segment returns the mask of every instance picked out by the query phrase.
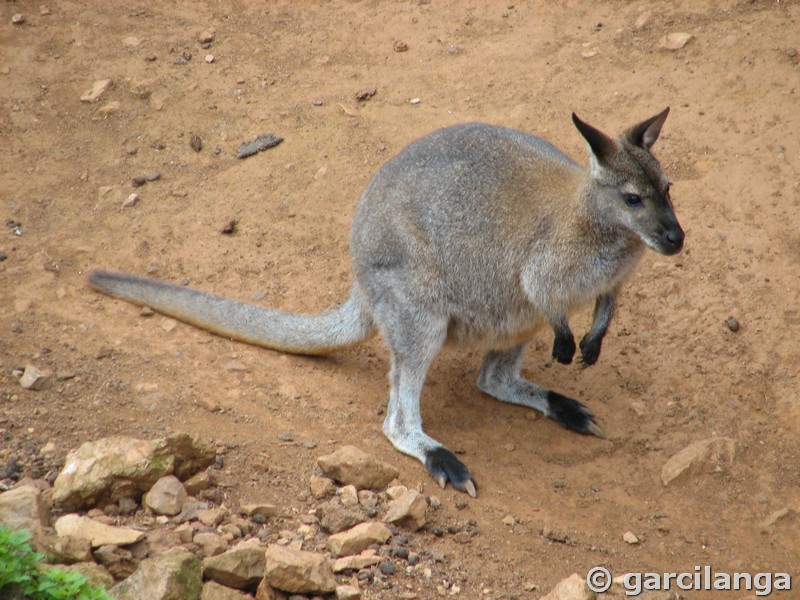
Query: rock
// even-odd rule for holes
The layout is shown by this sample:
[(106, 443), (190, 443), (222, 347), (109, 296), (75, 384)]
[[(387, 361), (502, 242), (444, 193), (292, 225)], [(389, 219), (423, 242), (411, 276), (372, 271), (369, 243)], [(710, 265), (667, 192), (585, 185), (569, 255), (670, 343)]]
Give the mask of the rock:
[(87, 517), (80, 516), (76, 514), (67, 514), (56, 520), (54, 527), (59, 537), (69, 536), (89, 540), (94, 548), (107, 545), (123, 546), (132, 544), (144, 538), (144, 532), (122, 527), (116, 527), (104, 524)]
[(339, 495), (340, 501), (344, 507), (351, 507), (355, 506), (359, 504), (358, 495), (358, 491), (354, 485), (349, 485), (342, 487), (339, 491)]
[(325, 547), (335, 555), (340, 557), (347, 555), (357, 554), (372, 544), (384, 544), (391, 536), (391, 532), (385, 524), (376, 522), (370, 522), (366, 523), (362, 523), (346, 531), (332, 535), (328, 539)]
[(740, 328), (740, 324), (738, 319), (730, 315), (726, 321), (726, 324), (729, 330), (733, 332), (738, 332)]
[(221, 536), (212, 532), (202, 532), (195, 534), (191, 541), (192, 541), (199, 546), (206, 557), (216, 556), (225, 552), (228, 547), (226, 540)]
[(124, 497), (137, 498), (147, 491), (162, 477), (173, 473), (180, 479), (184, 479), (205, 468), (213, 462), (216, 453), (213, 448), (186, 434), (179, 434), (165, 438), (147, 441), (121, 436), (111, 437), (83, 444), (78, 450), (68, 454), (64, 468), (55, 481), (53, 491), (53, 502), (66, 510), (75, 510), (85, 506), (106, 505)]
[(96, 113), (97, 117), (104, 117), (119, 112), (121, 108), (121, 103), (118, 101), (111, 101), (106, 104), (102, 107), (98, 109)]
[(196, 135), (192, 135), (190, 139), (190, 146), (194, 151), (199, 153), (203, 147), (202, 139)]
[(99, 547), (93, 554), (95, 560), (106, 568), (115, 580), (121, 580), (126, 578), (133, 574), (138, 565), (138, 561), (134, 560), (133, 554), (129, 550), (113, 545), (108, 545)]
[(198, 36), (198, 41), (202, 44), (212, 43), (215, 38), (215, 30), (203, 30)]
[(240, 589), (255, 587), (264, 576), (265, 568), (265, 554), (263, 549), (259, 544), (257, 539), (242, 543), (230, 550), (219, 555), (205, 558), (203, 562), (203, 576), (224, 585)]
[(693, 37), (690, 33), (681, 33), (677, 32), (665, 35), (659, 42), (659, 47), (661, 50), (674, 51), (678, 50), (684, 47)]
[(320, 526), (329, 533), (337, 533), (350, 528), (366, 520), (366, 516), (361, 510), (354, 508), (345, 508), (337, 498), (335, 498), (317, 508), (320, 515)]
[(10, 22), (14, 25), (20, 25), (24, 24), (26, 19), (24, 15), (20, 13), (15, 13), (12, 17)]
[(228, 513), (224, 508), (215, 508), (213, 509), (198, 509), (196, 515), (197, 519), (203, 524), (209, 527), (215, 527), (221, 523)]
[(215, 60), (215, 56), (212, 54), (207, 54), (204, 59), (206, 63), (210, 64), (214, 62)]
[(197, 473), (182, 483), (188, 495), (192, 496), (196, 496), (201, 492), (211, 487), (216, 484), (216, 478), (213, 472), (207, 469), (207, 470)]
[(153, 512), (157, 514), (174, 516), (180, 513), (187, 498), (187, 493), (183, 485), (178, 478), (172, 475), (168, 475), (159, 479), (147, 493), (144, 497), (143, 504)]
[(393, 50), (396, 52), (400, 53), (408, 51), (409, 47), (407, 43), (403, 41), (399, 40), (397, 40), (393, 42)]
[(353, 446), (344, 446), (332, 454), (324, 456), (318, 458), (318, 464), (326, 476), (346, 484), (351, 484), (360, 489), (381, 489), (386, 487), (391, 481), (399, 476), (399, 470), (393, 466), (375, 459), (361, 450)]
[(407, 486), (399, 485), (390, 485), (386, 490), (386, 495), (392, 500), (394, 500), (405, 494), (408, 490)]
[(381, 561), (381, 557), (371, 550), (366, 550), (360, 554), (342, 557), (337, 559), (333, 565), (333, 569), (334, 573), (340, 573), (348, 571), (359, 571), (365, 568), (376, 565)]
[(122, 43), (126, 48), (133, 49), (138, 48), (142, 42), (140, 38), (133, 36), (128, 36), (122, 39)]
[(596, 593), (590, 590), (587, 585), (585, 578), (574, 572), (571, 576), (563, 580), (556, 585), (551, 592), (541, 598), (541, 600), (595, 600), (597, 597)]
[(412, 531), (416, 531), (424, 526), (427, 521), (426, 516), (427, 504), (423, 496), (417, 491), (412, 489), (407, 491), (402, 495), (389, 503), (389, 507), (383, 520), (389, 523), (393, 523), (399, 526)]
[(334, 592), (337, 586), (330, 560), (322, 554), (287, 548), (273, 543), (268, 547), (265, 554), (266, 560), (265, 581), (271, 587), (290, 592), (308, 594), (326, 594)]
[(134, 206), (139, 202), (140, 197), (137, 193), (133, 192), (125, 199), (122, 205), (123, 208), (129, 208)]
[(66, 565), (60, 565), (59, 568), (79, 573), (86, 577), (89, 584), (93, 587), (97, 587), (101, 586), (107, 589), (114, 585), (114, 579), (107, 569), (101, 565), (89, 561)]
[(146, 544), (147, 556), (156, 556), (162, 554), (169, 553), (175, 548), (182, 545), (184, 543), (180, 535), (177, 531), (168, 529), (157, 528), (151, 530), (146, 533), (145, 541), (138, 544)]
[(783, 519), (793, 513), (795, 512), (788, 507), (784, 507), (773, 512), (765, 519), (760, 523), (759, 528), (761, 532), (766, 532), (776, 524), (779, 520)]
[(275, 589), (267, 583), (266, 579), (263, 578), (256, 590), (255, 596), (255, 600), (287, 600), (288, 596), (283, 592)]
[(662, 484), (667, 485), (685, 473), (697, 470), (712, 463), (731, 464), (735, 455), (736, 445), (735, 440), (727, 437), (717, 437), (698, 441), (691, 444), (670, 458), (662, 468), (661, 474)]
[(200, 596), (200, 600), (252, 600), (252, 596), (243, 592), (219, 584), (213, 581), (208, 581), (203, 585), (202, 592)]
[(635, 545), (639, 543), (639, 538), (633, 533), (628, 531), (623, 534), (623, 540), (627, 543), (631, 545)]
[(362, 596), (361, 590), (357, 587), (352, 585), (338, 585), (335, 591), (337, 600), (359, 600)]
[(13, 530), (25, 530), (36, 536), (49, 521), (49, 510), (40, 490), (32, 486), (22, 485), (22, 486), (14, 488), (0, 494), (0, 525)]
[(52, 380), (49, 374), (42, 371), (31, 365), (27, 365), (19, 381), (20, 385), (24, 388), (36, 391), (44, 390), (50, 388), (52, 384)]
[(118, 600), (141, 600), (145, 598), (149, 600), (199, 600), (203, 585), (202, 580), (200, 562), (192, 553), (178, 553), (165, 555), (143, 560), (132, 575), (114, 587), (109, 594)]
[(263, 517), (264, 519), (268, 519), (274, 517), (278, 514), (278, 510), (275, 505), (267, 503), (249, 503), (241, 506), (241, 513), (250, 518), (257, 516)]
[(51, 545), (47, 546), (47, 551), (55, 557), (59, 564), (69, 564), (87, 562), (93, 561), (91, 540), (84, 538), (67, 535), (55, 537)]
[(110, 79), (102, 79), (94, 82), (91, 89), (87, 90), (81, 97), (81, 101), (89, 103), (97, 102), (103, 94), (109, 90), (113, 85), (113, 81)]
[(321, 499), (331, 495), (336, 491), (336, 487), (332, 479), (326, 477), (312, 476), (310, 479), (310, 488), (313, 496), (317, 499)]

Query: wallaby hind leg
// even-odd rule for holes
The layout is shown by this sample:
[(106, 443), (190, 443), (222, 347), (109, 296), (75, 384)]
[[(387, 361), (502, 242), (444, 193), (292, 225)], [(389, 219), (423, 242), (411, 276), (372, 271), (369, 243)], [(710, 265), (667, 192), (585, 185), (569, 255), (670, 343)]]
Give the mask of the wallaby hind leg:
[(566, 428), (584, 434), (593, 434), (599, 437), (605, 437), (602, 431), (594, 422), (591, 410), (578, 401), (538, 386), (522, 378), (520, 374), (525, 345), (520, 345), (509, 350), (501, 351), (491, 351), (486, 354), (476, 383), (482, 391), (502, 401), (534, 408)]
[(466, 466), (458, 460), (454, 454), (439, 442), (424, 432), (420, 408), (420, 397), (429, 366), (441, 348), (447, 336), (447, 321), (433, 318), (427, 319), (417, 314), (413, 316), (390, 318), (391, 324), (386, 323), (386, 315), (379, 319), (379, 325), (390, 349), (392, 362), (390, 377), (390, 399), (383, 427), (384, 434), (398, 450), (421, 461), (432, 476), (443, 489), (448, 481), (457, 489), (469, 493), (472, 497), (476, 497), (476, 486)]

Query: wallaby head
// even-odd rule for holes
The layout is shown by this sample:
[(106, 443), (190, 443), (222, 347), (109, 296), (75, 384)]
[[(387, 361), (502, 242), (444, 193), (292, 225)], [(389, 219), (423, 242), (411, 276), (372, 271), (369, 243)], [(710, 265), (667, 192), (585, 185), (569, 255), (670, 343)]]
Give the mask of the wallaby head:
[(670, 183), (650, 149), (656, 141), (669, 112), (667, 108), (660, 113), (630, 128), (615, 140), (581, 120), (573, 112), (573, 121), (589, 145), (590, 153), (590, 173), (589, 194), (604, 223), (625, 230), (651, 248), (665, 255), (677, 254), (683, 247), (684, 233), (676, 218), (669, 193)]

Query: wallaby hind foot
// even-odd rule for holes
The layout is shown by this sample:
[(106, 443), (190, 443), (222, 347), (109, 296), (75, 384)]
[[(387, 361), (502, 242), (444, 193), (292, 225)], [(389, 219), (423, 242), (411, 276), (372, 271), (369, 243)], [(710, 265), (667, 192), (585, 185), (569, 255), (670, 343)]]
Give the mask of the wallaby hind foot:
[[(612, 139), (573, 115), (574, 124), (589, 146), (589, 166), (584, 169), (548, 142), (515, 130), (484, 124), (464, 124), (443, 129), (415, 141), (379, 169), (362, 192), (354, 217), (350, 240), (354, 282), (348, 299), (340, 306), (320, 315), (300, 315), (246, 304), (154, 280), (100, 271), (90, 274), (90, 283), (99, 291), (152, 308), (224, 336), (288, 352), (318, 354), (349, 346), (380, 330), (391, 352), (390, 394), (383, 430), (396, 449), (419, 460), (441, 487), (448, 483), (475, 497), (477, 486), (468, 469), (455, 455), (423, 430), (420, 401), (429, 366), (446, 341), (478, 344), (488, 349), (477, 382), (479, 389), (502, 401), (533, 408), (571, 431), (603, 437), (591, 411), (577, 401), (523, 379), (520, 375), (524, 349), (539, 327), (550, 326), (554, 330), (553, 358), (568, 365), (579, 348), (582, 366), (596, 364), (616, 306), (616, 297), (647, 247), (667, 256), (680, 252), (685, 238), (671, 204), (668, 179), (651, 153), (668, 113), (668, 108)], [(577, 346), (569, 324), (570, 312), (594, 303), (593, 325)]]

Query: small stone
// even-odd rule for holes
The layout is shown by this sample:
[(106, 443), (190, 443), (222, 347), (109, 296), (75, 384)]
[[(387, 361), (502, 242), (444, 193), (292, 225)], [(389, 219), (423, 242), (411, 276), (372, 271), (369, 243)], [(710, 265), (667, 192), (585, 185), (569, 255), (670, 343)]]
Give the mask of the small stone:
[(203, 145), (200, 137), (196, 135), (192, 135), (190, 139), (190, 146), (194, 151), (199, 153), (202, 149)]
[(278, 508), (275, 505), (267, 503), (250, 503), (242, 506), (241, 509), (242, 513), (251, 518), (258, 516), (268, 519), (277, 516), (278, 512)]
[(208, 557), (218, 555), (224, 553), (227, 549), (227, 543), (223, 537), (213, 532), (202, 532), (195, 534), (191, 541), (200, 546), (204, 556)]
[[(40, 490), (30, 485), (22, 485), (0, 494), (0, 525), (14, 530), (24, 529), (35, 535), (49, 522), (49, 515), (46, 502)], [(10, 475), (9, 471), (17, 470), (13, 468), (3, 473), (3, 478)]]
[(103, 94), (109, 90), (113, 85), (113, 80), (109, 79), (96, 80), (90, 89), (85, 92), (81, 97), (81, 101), (89, 103), (97, 102)]
[(414, 98), (410, 100), (410, 104), (414, 105), (418, 105), (421, 103), (421, 99), (419, 98)]
[(132, 187), (136, 188), (145, 185), (147, 182), (147, 178), (144, 176), (136, 176), (132, 178), (131, 183)]
[(511, 515), (507, 515), (502, 519), (502, 523), (505, 525), (510, 527), (515, 525), (516, 523), (516, 519)]
[(378, 566), (379, 570), (385, 575), (391, 575), (395, 573), (396, 568), (391, 562), (387, 561), (381, 561)]
[(24, 24), (26, 19), (24, 15), (20, 13), (17, 13), (13, 15), (11, 19), (11, 23), (15, 25), (20, 25)]
[(730, 331), (735, 332), (739, 331), (740, 327), (739, 321), (735, 317), (731, 316), (726, 320), (726, 324)]
[(675, 51), (682, 48), (693, 38), (692, 34), (677, 32), (665, 35), (659, 42), (659, 48), (668, 51)]
[(339, 491), (339, 497), (342, 505), (346, 507), (351, 507), (359, 505), (358, 493), (354, 485), (348, 485), (343, 487)]
[(197, 401), (198, 406), (210, 412), (217, 412), (221, 410), (221, 404), (214, 399), (206, 397), (203, 397)]
[(362, 593), (360, 589), (356, 586), (350, 585), (337, 585), (335, 591), (337, 600), (358, 600), (362, 597)]
[(371, 88), (373, 89), (363, 90), (358, 92), (355, 97), (357, 101), (363, 102), (375, 96), (377, 92), (377, 88)]
[(402, 496), (408, 492), (408, 487), (401, 485), (390, 485), (386, 490), (387, 495), (392, 501)]
[(391, 532), (385, 524), (374, 522), (362, 523), (346, 531), (332, 535), (328, 539), (326, 543), (326, 548), (337, 556), (356, 554), (365, 549), (372, 544), (384, 544), (391, 536)]
[(219, 584), (213, 581), (209, 581), (204, 583), (199, 600), (253, 600), (253, 596), (249, 594)]
[(393, 42), (393, 50), (396, 52), (400, 53), (408, 51), (409, 47), (407, 43), (403, 41), (397, 40)]
[(50, 388), (52, 384), (52, 381), (49, 375), (42, 371), (31, 365), (27, 365), (19, 381), (20, 384), (23, 388), (38, 391), (44, 390)]
[(312, 495), (317, 499), (321, 499), (331, 495), (335, 492), (336, 487), (332, 479), (326, 477), (312, 476), (309, 483)]
[(123, 208), (129, 208), (135, 206), (138, 202), (140, 198), (137, 193), (133, 192), (125, 200), (122, 205)]
[(76, 514), (68, 514), (57, 519), (54, 525), (56, 532), (59, 536), (70, 536), (90, 540), (93, 547), (108, 545), (121, 546), (132, 544), (144, 538), (144, 532), (128, 528), (110, 526), (99, 522), (87, 517), (82, 517)]
[(141, 39), (135, 36), (128, 36), (122, 39), (122, 43), (126, 48), (133, 49), (138, 48), (142, 43)]
[(162, 174), (160, 172), (154, 171), (145, 175), (145, 180), (148, 182), (152, 182), (160, 180), (162, 178)]
[(372, 550), (366, 550), (360, 554), (342, 557), (337, 559), (333, 565), (333, 569), (334, 573), (340, 573), (348, 571), (358, 571), (379, 564), (382, 559)]
[(344, 446), (332, 454), (320, 457), (317, 462), (326, 475), (345, 484), (352, 484), (361, 489), (380, 489), (385, 487), (399, 475), (399, 470), (393, 466), (375, 459), (361, 450), (353, 446)]
[(686, 472), (693, 471), (712, 464), (731, 464), (734, 458), (736, 450), (736, 441), (727, 437), (718, 437), (698, 441), (691, 444), (670, 458), (662, 468), (661, 475), (662, 483), (666, 486)]
[(222, 508), (214, 508), (212, 509), (201, 509), (197, 511), (197, 519), (203, 524), (209, 527), (215, 527), (220, 524), (227, 514), (226, 510)]
[(320, 520), (320, 525), (322, 529), (330, 533), (337, 533), (343, 531), (363, 522), (366, 518), (363, 511), (345, 507), (341, 503), (337, 498), (333, 498), (329, 502), (325, 503), (318, 508), (318, 513), (321, 515)]
[(427, 504), (423, 496), (415, 490), (411, 489), (406, 491), (406, 493), (396, 499), (391, 501), (384, 519), (386, 522), (393, 523), (399, 526), (412, 531), (416, 531), (424, 526), (427, 522), (426, 516)]
[(623, 540), (627, 543), (631, 545), (635, 545), (639, 543), (639, 538), (635, 534), (630, 531), (626, 531), (623, 536)]
[(217, 556), (208, 557), (203, 560), (203, 572), (204, 576), (221, 584), (239, 589), (244, 589), (256, 586), (263, 577), (265, 570), (265, 552), (256, 539), (241, 543), (232, 549)]
[(596, 593), (588, 588), (585, 577), (582, 577), (574, 572), (571, 576), (563, 580), (556, 585), (551, 592), (541, 598), (541, 600), (595, 600), (597, 597)]
[(334, 592), (337, 585), (330, 560), (321, 554), (306, 551), (290, 549), (273, 543), (266, 549), (266, 567), (263, 574), (266, 582), (272, 587), (291, 593), (314, 594), (326, 594)]
[(198, 43), (205, 44), (213, 42), (215, 38), (215, 30), (203, 30), (198, 36)]
[(236, 218), (231, 218), (226, 221), (220, 229), (220, 232), (223, 234), (230, 235), (235, 233), (237, 224), (238, 222)]
[(214, 62), (215, 60), (215, 56), (212, 54), (207, 54), (204, 59), (206, 63), (210, 64)]
[(180, 513), (187, 498), (187, 493), (182, 483), (174, 475), (168, 475), (159, 479), (148, 492), (144, 497), (143, 504), (153, 512), (157, 514), (174, 516)]
[(108, 103), (99, 109), (98, 109), (96, 114), (99, 116), (107, 116), (113, 114), (117, 112), (121, 109), (121, 103), (118, 101), (113, 101)]
[(145, 317), (152, 317), (155, 313), (152, 308), (148, 307), (145, 306), (140, 309), (139, 314), (140, 316)]

